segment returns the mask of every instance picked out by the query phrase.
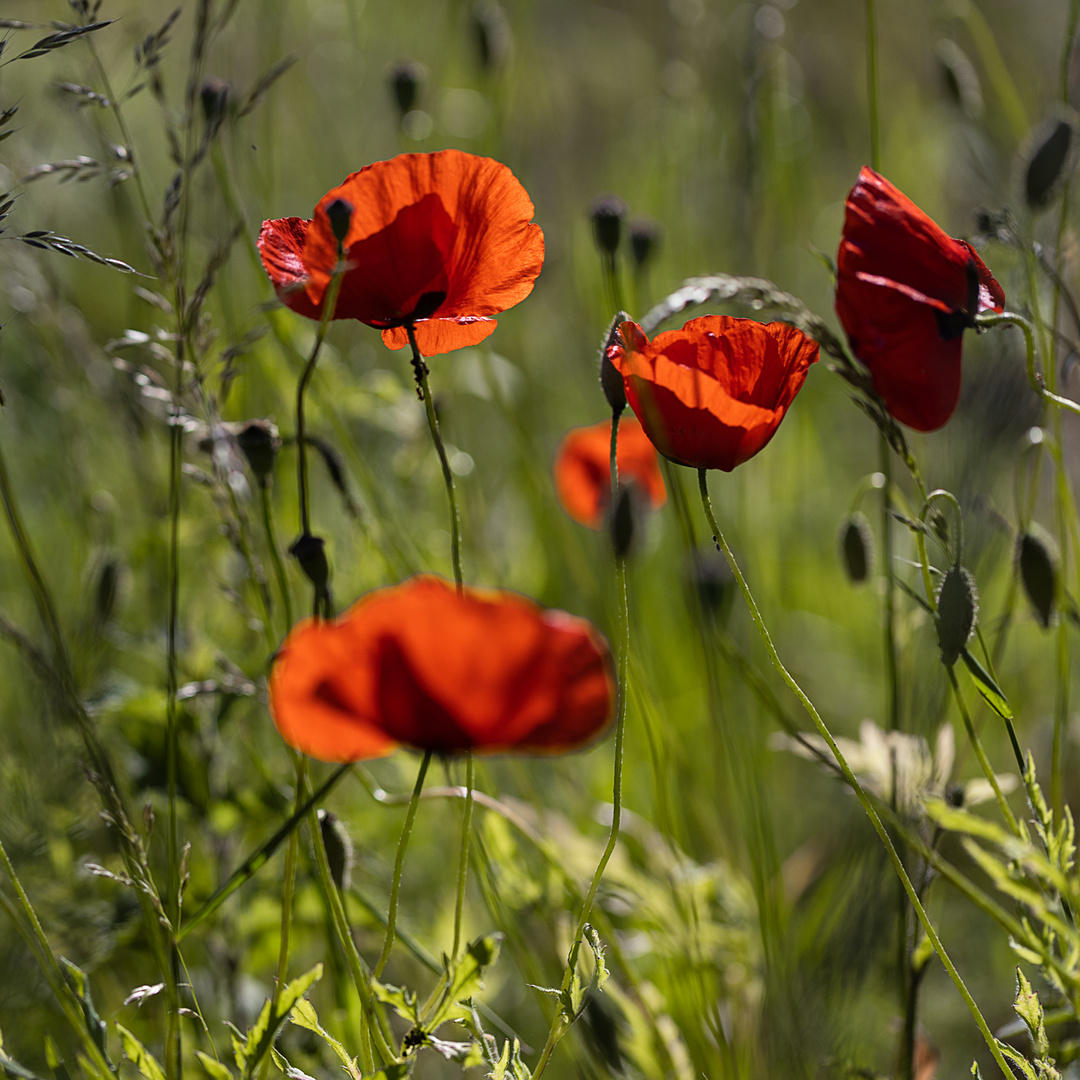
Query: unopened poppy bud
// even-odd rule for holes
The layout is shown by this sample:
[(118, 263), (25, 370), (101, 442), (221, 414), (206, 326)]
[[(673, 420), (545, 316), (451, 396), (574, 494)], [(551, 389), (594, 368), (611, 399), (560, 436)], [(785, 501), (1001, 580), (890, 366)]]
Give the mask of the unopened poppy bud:
[(281, 442), (275, 425), (267, 420), (254, 420), (245, 425), (237, 436), (237, 444), (243, 453), (254, 475), (260, 483), (265, 482), (272, 474)]
[(326, 853), (332, 879), (339, 890), (345, 891), (349, 888), (354, 860), (354, 848), (346, 827), (339, 817), (331, 812), (319, 809), (318, 815), (321, 837)]
[(622, 225), (627, 213), (626, 203), (616, 195), (606, 195), (596, 200), (593, 204), (591, 212), (595, 240), (601, 251), (611, 256), (617, 251), (621, 237)]
[(937, 597), (937, 630), (942, 659), (945, 664), (951, 667), (963, 652), (976, 624), (978, 611), (978, 598), (974, 576), (965, 568), (956, 563), (946, 574)]
[(1049, 627), (1054, 613), (1057, 597), (1059, 559), (1056, 546), (1048, 535), (1039, 527), (1033, 525), (1030, 530), (1020, 536), (1017, 547), (1017, 556), (1021, 580), (1026, 595), (1034, 610), (1039, 623), (1044, 629)]
[(302, 570), (319, 594), (325, 594), (329, 578), (329, 568), (325, 548), (325, 541), (306, 532), (298, 538), (289, 549), (292, 556), (296, 558)]
[(983, 98), (978, 75), (972, 62), (956, 42), (948, 39), (944, 39), (938, 42), (935, 51), (946, 93), (955, 105), (971, 120), (979, 119), (983, 111)]
[(701, 549), (693, 553), (690, 570), (691, 582), (703, 612), (717, 623), (724, 623), (733, 601), (735, 581), (729, 566), (724, 558), (713, 549)]
[(872, 531), (866, 518), (861, 512), (854, 512), (845, 519), (841, 526), (840, 535), (840, 551), (843, 564), (849, 580), (854, 583), (863, 583), (867, 578), (874, 559), (874, 544)]
[(620, 484), (609, 520), (609, 530), (615, 555), (619, 559), (625, 559), (634, 547), (639, 529), (639, 494), (635, 483)]
[(1029, 210), (1044, 209), (1056, 196), (1075, 160), (1076, 116), (1070, 112), (1061, 112), (1037, 128), (1032, 134), (1019, 160), (1023, 176), (1023, 195)]
[(339, 198), (329, 204), (326, 211), (333, 235), (340, 245), (345, 242), (354, 209), (353, 205), (345, 199)]
[(388, 80), (392, 95), (402, 117), (406, 115), (413, 109), (426, 74), (425, 68), (415, 61), (401, 60), (391, 67), (388, 74)]
[(208, 77), (203, 82), (199, 91), (201, 107), (208, 127), (217, 128), (225, 117), (231, 91), (230, 83), (217, 77)]
[(103, 559), (98, 566), (93, 589), (93, 615), (95, 623), (102, 625), (108, 622), (114, 612), (119, 591), (123, 566), (118, 556), (110, 555)]
[(494, 72), (504, 67), (509, 56), (513, 42), (509, 21), (502, 6), (494, 0), (479, 0), (472, 8), (471, 23), (480, 66), (486, 71)]
[(622, 376), (613, 365), (608, 355), (610, 348), (621, 344), (619, 333), (619, 326), (630, 318), (626, 312), (620, 311), (615, 316), (608, 330), (600, 355), (600, 381), (603, 393), (615, 417), (621, 416), (627, 405), (624, 383)]
[(629, 233), (631, 252), (635, 266), (640, 270), (654, 257), (659, 246), (662, 233), (661, 227), (655, 222), (645, 219), (639, 219), (632, 222), (629, 229)]

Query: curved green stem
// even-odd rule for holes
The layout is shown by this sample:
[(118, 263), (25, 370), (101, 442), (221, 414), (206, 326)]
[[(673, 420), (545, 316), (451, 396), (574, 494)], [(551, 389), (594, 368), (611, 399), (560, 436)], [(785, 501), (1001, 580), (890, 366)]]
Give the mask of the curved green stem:
[(469, 751), (466, 755), (466, 793), (462, 827), (455, 911), (453, 946), (451, 954), (452, 959), (457, 957), (461, 939), (469, 860), (472, 815), (474, 802), (475, 774), (475, 757)]
[(432, 755), (432, 751), (425, 751), (418, 772), (412, 795), (406, 812), (406, 816), (396, 854), (388, 906), (386, 935), (382, 951), (372, 972), (376, 978), (380, 976), (388, 960), (394, 943), (397, 911), (404, 860), (422, 788)]
[(699, 469), (699, 485), (703, 506), (718, 548), (724, 555), (740, 589), (751, 617), (773, 665), (809, 716), (834, 757), (846, 781), (854, 792), (880, 840), (934, 949), (972, 1015), (991, 1053), (1007, 1080), (1012, 1080), (1012, 1074), (986, 1021), (946, 951), (922, 904), (881, 818), (838, 747), (834, 738), (815, 707), (781, 661), (744, 577), (717, 523), (709, 500), (706, 469)]
[(412, 361), (418, 392), (424, 403), (429, 428), (440, 462), (450, 507), (451, 521), (451, 554), (455, 581), (459, 594), (463, 588), (463, 578), (461, 559), (460, 517), (457, 504), (455, 484), (443, 442), (428, 380), (428, 370), (417, 343), (412, 323), (405, 325), (412, 352)]
[(270, 484), (263, 478), (259, 483), (262, 521), (268, 547), (282, 601), (286, 630), (293, 625), (293, 614), (290, 594), (284, 566), (277, 543), (270, 500)]

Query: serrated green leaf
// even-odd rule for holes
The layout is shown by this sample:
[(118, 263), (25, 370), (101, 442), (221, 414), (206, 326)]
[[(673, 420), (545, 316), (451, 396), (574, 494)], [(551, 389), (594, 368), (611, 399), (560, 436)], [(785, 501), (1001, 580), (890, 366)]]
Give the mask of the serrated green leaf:
[(1033, 990), (1019, 966), (1016, 973), (1017, 979), (1016, 999), (1013, 1006), (1014, 1010), (1027, 1027), (1032, 1039), (1036, 1056), (1040, 1060), (1045, 1060), (1049, 1054), (1049, 1045), (1044, 1022), (1044, 1012), (1038, 996)]
[(290, 1080), (316, 1080), (312, 1076), (291, 1065), (285, 1057), (276, 1048), (272, 1046), (270, 1052), (272, 1060), (279, 1070)]
[(360, 1072), (356, 1066), (355, 1061), (340, 1042), (322, 1028), (319, 1022), (315, 1009), (307, 999), (301, 998), (294, 1007), (289, 1018), (292, 1023), (319, 1036), (335, 1053), (353, 1080), (360, 1080)]
[(207, 1054), (199, 1050), (195, 1051), (196, 1056), (210, 1080), (232, 1080), (232, 1073), (224, 1064)]
[(445, 1022), (467, 1016), (469, 1011), (458, 1004), (483, 987), (483, 971), (497, 960), (501, 946), (502, 934), (494, 933), (471, 941), (460, 960), (455, 963), (444, 958), (446, 969), (446, 985), (430, 1013), (419, 1025), (425, 1032), (433, 1033)]
[(415, 1027), (419, 1028), (423, 1026), (420, 1020), (416, 993), (409, 989), (381, 983), (373, 978), (371, 984), (373, 993), (378, 1001), (391, 1006), (399, 1016), (408, 1021)]
[(1018, 1067), (1026, 1080), (1040, 1080), (1033, 1065), (1021, 1054), (1012, 1047), (1000, 1040), (995, 1039), (995, 1043), (1004, 1057)]
[(409, 1065), (406, 1063), (395, 1063), (376, 1071), (369, 1080), (405, 1080), (409, 1072)]
[(985, 669), (973, 655), (965, 648), (960, 654), (966, 665), (978, 692), (992, 709), (1003, 719), (1012, 720), (1014, 715), (1004, 693)]
[(515, 1038), (512, 1043), (508, 1040), (504, 1042), (502, 1052), (492, 1071), (487, 1074), (488, 1080), (527, 1080), (531, 1080), (531, 1073), (520, 1060), (520, 1042)]
[(113, 1023), (119, 1038), (124, 1055), (136, 1068), (142, 1077), (146, 1080), (165, 1080), (165, 1074), (163, 1069), (137, 1038), (127, 1029), (117, 1022)]
[(589, 988), (593, 991), (599, 991), (610, 976), (606, 965), (604, 956), (605, 949), (595, 929), (589, 924), (585, 924), (583, 931), (584, 938), (589, 947), (594, 959), (594, 969)]
[(306, 973), (290, 981), (280, 992), (275, 1009), (271, 1013), (271, 1002), (267, 999), (255, 1023), (249, 1031), (237, 1056), (237, 1064), (244, 1080), (253, 1074), (269, 1051), (278, 1032), (297, 1002), (313, 983), (322, 977), (323, 968), (321, 962)]

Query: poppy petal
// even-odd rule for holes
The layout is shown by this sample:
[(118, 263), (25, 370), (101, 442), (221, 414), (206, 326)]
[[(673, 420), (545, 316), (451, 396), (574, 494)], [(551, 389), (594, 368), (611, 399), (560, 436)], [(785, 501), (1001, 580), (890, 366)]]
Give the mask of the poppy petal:
[(321, 318), (321, 309), (308, 296), (305, 288), (308, 279), (302, 258), (303, 249), (310, 221), (294, 217), (282, 219), (263, 221), (257, 241), (257, 247), (263, 265), (279, 298), (287, 306), (299, 314), (315, 319)]
[[(463, 316), (455, 318), (438, 318), (418, 321), (413, 325), (419, 351), (423, 356), (439, 355), (478, 344), (493, 333), (497, 325), (494, 319), (475, 316)], [(383, 343), (390, 349), (395, 350), (408, 346), (407, 330), (403, 327), (382, 330)]]

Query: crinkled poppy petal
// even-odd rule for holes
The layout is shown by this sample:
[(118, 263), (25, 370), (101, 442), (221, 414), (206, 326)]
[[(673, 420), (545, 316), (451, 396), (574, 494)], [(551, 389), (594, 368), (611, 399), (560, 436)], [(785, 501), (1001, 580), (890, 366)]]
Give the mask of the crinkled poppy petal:
[[(428, 357), (474, 346), (488, 337), (493, 333), (497, 325), (495, 319), (475, 316), (463, 316), (455, 318), (436, 318), (419, 321), (414, 324), (414, 332), (421, 355)], [(395, 350), (408, 346), (407, 330), (403, 327), (382, 330), (382, 339), (387, 348)]]
[(302, 259), (303, 248), (310, 221), (295, 217), (263, 221), (257, 241), (257, 246), (262, 263), (280, 300), (299, 314), (316, 319), (321, 316), (321, 308), (311, 301), (305, 290), (307, 275)]
[(623, 324), (622, 335), (630, 349), (613, 349), (608, 356), (623, 376), (629, 402), (656, 448), (674, 461), (697, 468), (718, 468), (728, 472), (758, 452), (771, 439), (818, 353), (818, 345), (795, 328), (782, 324), (759, 324), (752, 320), (707, 316), (689, 321), (681, 330), (663, 333), (649, 343), (635, 324)]
[(370, 696), (370, 687), (363, 683), (369, 668), (357, 654), (349, 635), (336, 624), (307, 621), (295, 627), (275, 659), (269, 683), (270, 709), (275, 724), (286, 743), (312, 757), (326, 761), (348, 761), (380, 757), (392, 752), (398, 744), (379, 724), (365, 703)]
[(547, 753), (577, 747), (599, 735), (613, 714), (614, 688), (610, 650), (587, 622), (546, 610), (516, 594), (467, 590), (462, 595), (442, 579), (423, 576), (368, 595), (332, 623), (297, 628), (285, 644), (271, 676), (271, 705), (279, 729), (290, 743), (327, 760), (347, 760), (384, 753), (396, 744), (445, 753), (473, 750), (490, 753), (521, 750)]
[[(610, 452), (611, 420), (587, 427), (574, 429), (565, 436), (557, 451), (553, 471), (556, 490), (560, 503), (572, 519), (591, 528), (599, 529), (610, 501)], [(654, 510), (666, 503), (667, 494), (654, 447), (636, 419), (626, 418), (620, 422), (617, 447), (617, 458), (620, 483), (634, 483), (644, 492)]]

